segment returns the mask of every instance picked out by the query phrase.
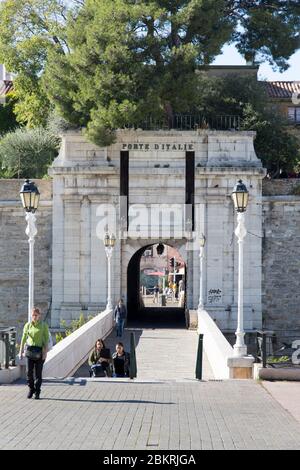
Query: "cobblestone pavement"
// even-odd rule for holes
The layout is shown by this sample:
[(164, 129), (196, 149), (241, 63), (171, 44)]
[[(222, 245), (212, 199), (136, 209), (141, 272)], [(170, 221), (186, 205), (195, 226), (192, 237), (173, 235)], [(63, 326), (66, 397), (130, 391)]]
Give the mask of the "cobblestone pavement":
[(258, 383), (251, 381), (226, 381), (222, 382), (210, 381), (197, 382), (192, 380), (174, 381), (141, 382), (118, 379), (71, 379), (63, 381), (48, 380), (43, 383), (41, 401), (25, 399), (27, 388), (22, 384), (6, 385), (0, 386), (1, 417), (0, 422), (0, 449), (145, 449), (153, 451), (159, 449), (165, 450), (226, 449), (300, 449), (300, 424)]
[[(154, 380), (161, 379), (179, 380), (186, 379), (194, 379), (198, 344), (198, 336), (196, 331), (190, 330), (183, 328), (130, 328), (125, 330), (122, 338), (116, 338), (116, 333), (113, 331), (109, 337), (105, 340), (106, 347), (110, 348), (112, 354), (115, 350), (116, 342), (121, 339), (127, 351), (130, 351), (130, 334), (132, 330), (135, 334), (136, 346), (136, 352), (138, 372), (138, 379)], [(213, 379), (214, 376), (207, 358), (204, 353), (203, 364), (203, 379)], [(89, 377), (89, 368), (86, 363), (75, 374), (76, 377)]]

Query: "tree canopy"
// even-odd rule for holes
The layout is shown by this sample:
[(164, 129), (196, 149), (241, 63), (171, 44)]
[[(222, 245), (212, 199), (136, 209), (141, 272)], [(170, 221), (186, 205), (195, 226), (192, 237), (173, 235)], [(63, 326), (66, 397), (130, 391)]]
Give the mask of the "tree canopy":
[(95, 142), (104, 145), (113, 141), (113, 129), (141, 121), (148, 114), (157, 118), (178, 113), (196, 112), (195, 91), (197, 87), (197, 77), (194, 71), (202, 65), (209, 64), (221, 51), (223, 44), (234, 41), (242, 54), (248, 58), (266, 58), (280, 69), (287, 67), (287, 59), (299, 45), (300, 6), (297, 2), (265, 1), (252, 2), (216, 0), (135, 1), (125, 0), (87, 0), (75, 18), (69, 21), (67, 28), (67, 40), (70, 50), (70, 54), (63, 54), (57, 49), (51, 51), (46, 75), (49, 95), (63, 116), (72, 122), (78, 122), (87, 128), (88, 137)]
[(18, 124), (16, 118), (16, 116), (13, 110), (14, 104), (14, 100), (12, 95), (8, 94), (5, 98), (5, 103), (1, 104), (0, 105), (0, 136), (5, 133), (16, 128)]
[(44, 71), (49, 51), (55, 47), (59, 50), (67, 50), (65, 35), (67, 8), (66, 2), (59, 0), (4, 0), (0, 5), (0, 62), (5, 64), (7, 70), (16, 74), (14, 81), (15, 112), (20, 123), (33, 127), (45, 124), (48, 112), (51, 106), (44, 86), (41, 81)]
[(300, 144), (298, 139), (290, 133), (290, 127), (286, 118), (270, 102), (266, 90), (265, 83), (257, 81), (255, 77), (230, 75), (224, 78), (209, 77), (203, 73), (199, 77), (197, 92), (199, 109), (209, 118), (217, 114), (231, 114), (241, 117), (241, 130), (249, 130), (256, 131), (257, 135), (254, 143), (256, 154), (262, 161), (264, 166), (275, 176), (279, 175), (279, 171), (282, 167), (287, 170), (291, 170), (299, 167), (300, 159)]
[(88, 137), (95, 142), (104, 145), (110, 143), (114, 137), (113, 130), (138, 121), (149, 115), (160, 118), (178, 112), (182, 113), (196, 111), (195, 94), (197, 87), (196, 69), (212, 61), (226, 43), (234, 43), (247, 60), (268, 61), (280, 70), (287, 69), (289, 58), (299, 46), (300, 6), (299, 1), (265, 0), (256, 1), (230, 0), (88, 0), (84, 1), (42, 0), (6, 0), (0, 4), (0, 58), (11, 71), (19, 73), (16, 82), (16, 94), (19, 100), (16, 109), (19, 120), (34, 125), (41, 124), (53, 105), (67, 121), (87, 128)]

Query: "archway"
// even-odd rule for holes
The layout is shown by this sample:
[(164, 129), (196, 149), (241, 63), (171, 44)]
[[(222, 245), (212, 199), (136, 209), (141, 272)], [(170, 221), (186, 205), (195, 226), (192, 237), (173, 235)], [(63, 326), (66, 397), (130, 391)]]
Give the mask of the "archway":
[[(185, 326), (186, 322), (185, 318), (186, 292), (186, 266), (177, 249), (164, 243), (164, 247), (174, 250), (170, 253), (175, 253), (174, 260), (175, 265), (171, 273), (166, 270), (170, 260), (165, 253), (164, 260), (160, 259), (161, 273), (157, 268), (157, 256), (155, 261), (155, 254), (153, 256), (153, 270), (148, 273), (149, 277), (153, 275), (153, 287), (145, 286), (145, 276), (143, 276), (143, 283), (141, 283), (141, 277), (143, 272), (141, 268), (141, 262), (144, 254), (150, 252), (155, 253), (156, 244), (148, 244), (137, 250), (130, 259), (127, 270), (127, 299), (128, 321), (138, 323), (147, 323), (153, 325), (157, 324), (170, 326), (175, 325)], [(181, 260), (181, 263), (175, 260)]]

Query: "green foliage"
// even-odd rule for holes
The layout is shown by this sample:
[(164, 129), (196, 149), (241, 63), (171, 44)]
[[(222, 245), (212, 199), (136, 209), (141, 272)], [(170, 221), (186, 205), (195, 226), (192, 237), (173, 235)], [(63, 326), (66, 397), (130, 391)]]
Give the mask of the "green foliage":
[(7, 97), (6, 95), (6, 100), (4, 104), (0, 104), (0, 135), (12, 130), (16, 128), (18, 124), (17, 123), (16, 116), (13, 109), (14, 105), (14, 100), (10, 93)]
[(276, 176), (279, 172), (280, 168), (290, 170), (297, 166), (300, 161), (299, 142), (295, 136), (290, 134), (287, 120), (272, 107), (266, 93), (266, 90), (263, 82), (258, 82), (255, 77), (244, 76), (235, 76), (231, 75), (224, 78), (209, 77), (204, 74), (199, 74), (199, 79), (197, 89), (197, 99), (195, 103), (199, 112), (203, 113), (209, 117), (220, 114), (228, 114), (240, 116), (242, 122), (242, 126), (241, 130), (247, 130), (256, 131), (257, 135), (254, 144), (257, 155), (262, 161), (264, 166)]
[(283, 1), (279, 0), (247, 1), (225, 0), (75, 0), (6, 0), (0, 3), (0, 59), (10, 71), (17, 73), (15, 84), (15, 95), (17, 99), (15, 110), (19, 122), (30, 127), (45, 125), (53, 106), (64, 119), (74, 125), (85, 127), (87, 136), (97, 144), (106, 145), (114, 141), (115, 129), (142, 121), (149, 115), (157, 120), (170, 117), (175, 113), (187, 113), (195, 111), (195, 92), (198, 88), (198, 78), (195, 72), (201, 65), (209, 64), (221, 51), (224, 44), (232, 42), (248, 60), (267, 61), (281, 70), (288, 68), (287, 61), (299, 46), (300, 5), (298, 0)]
[[(50, 100), (66, 120), (85, 127), (88, 138), (100, 145), (109, 145), (115, 138), (114, 129), (142, 121), (147, 115), (157, 119), (177, 113), (186, 113), (195, 111), (195, 92), (198, 88), (196, 70), (200, 65), (210, 63), (226, 43), (234, 40), (243, 54), (247, 56), (258, 54), (268, 59), (282, 69), (286, 68), (286, 61), (298, 46), (299, 6), (295, 1), (283, 6), (280, 1), (248, 2), (217, 0), (136, 1), (122, 0), (87, 0), (76, 16), (70, 17), (65, 34), (71, 53), (64, 54), (59, 48), (51, 49), (44, 78)], [(270, 25), (261, 24), (260, 13)]]
[(67, 7), (62, 0), (6, 0), (0, 3), (0, 63), (4, 63), (7, 69), (17, 74), (14, 84), (14, 95), (16, 99), (15, 111), (18, 121), (31, 127), (45, 125), (48, 113), (52, 109), (47, 97), (46, 90), (41, 84), (41, 80), (49, 51), (54, 48), (58, 48), (62, 50), (67, 47), (64, 37), (64, 32), (66, 21), (66, 13)]
[(272, 173), (274, 177), (279, 176), (279, 169), (292, 170), (299, 165), (300, 159), (300, 151), (299, 142), (296, 137), (290, 134), (285, 120), (273, 110), (269, 109), (265, 112), (258, 112), (249, 104), (245, 109), (243, 127), (246, 130), (253, 130), (257, 132), (257, 136), (255, 142), (255, 148), (257, 155), (262, 161), (264, 166)]
[(0, 166), (2, 170), (1, 176), (12, 178), (16, 177), (23, 178), (42, 178), (47, 172), (49, 166), (57, 154), (60, 142), (59, 138), (53, 135), (47, 130), (42, 128), (30, 129), (21, 128), (7, 133), (0, 141)]
[(280, 363), (291, 362), (291, 358), (288, 356), (271, 356), (267, 359), (267, 363)]
[(56, 343), (60, 342), (62, 340), (77, 330), (94, 317), (90, 315), (86, 318), (85, 318), (83, 313), (81, 313), (78, 319), (72, 320), (69, 327), (67, 327), (66, 322), (65, 320), (61, 320), (60, 325), (61, 327), (64, 331), (64, 333), (58, 332), (60, 333), (56, 333)]

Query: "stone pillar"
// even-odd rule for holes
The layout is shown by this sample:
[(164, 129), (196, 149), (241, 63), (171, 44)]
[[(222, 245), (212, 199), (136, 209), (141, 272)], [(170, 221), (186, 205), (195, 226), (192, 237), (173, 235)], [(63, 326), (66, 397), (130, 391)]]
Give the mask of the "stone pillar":
[(91, 243), (91, 226), (90, 201), (88, 197), (84, 196), (81, 203), (80, 235), (80, 302), (83, 306), (87, 306), (90, 301), (90, 279), (91, 259), (90, 255)]

